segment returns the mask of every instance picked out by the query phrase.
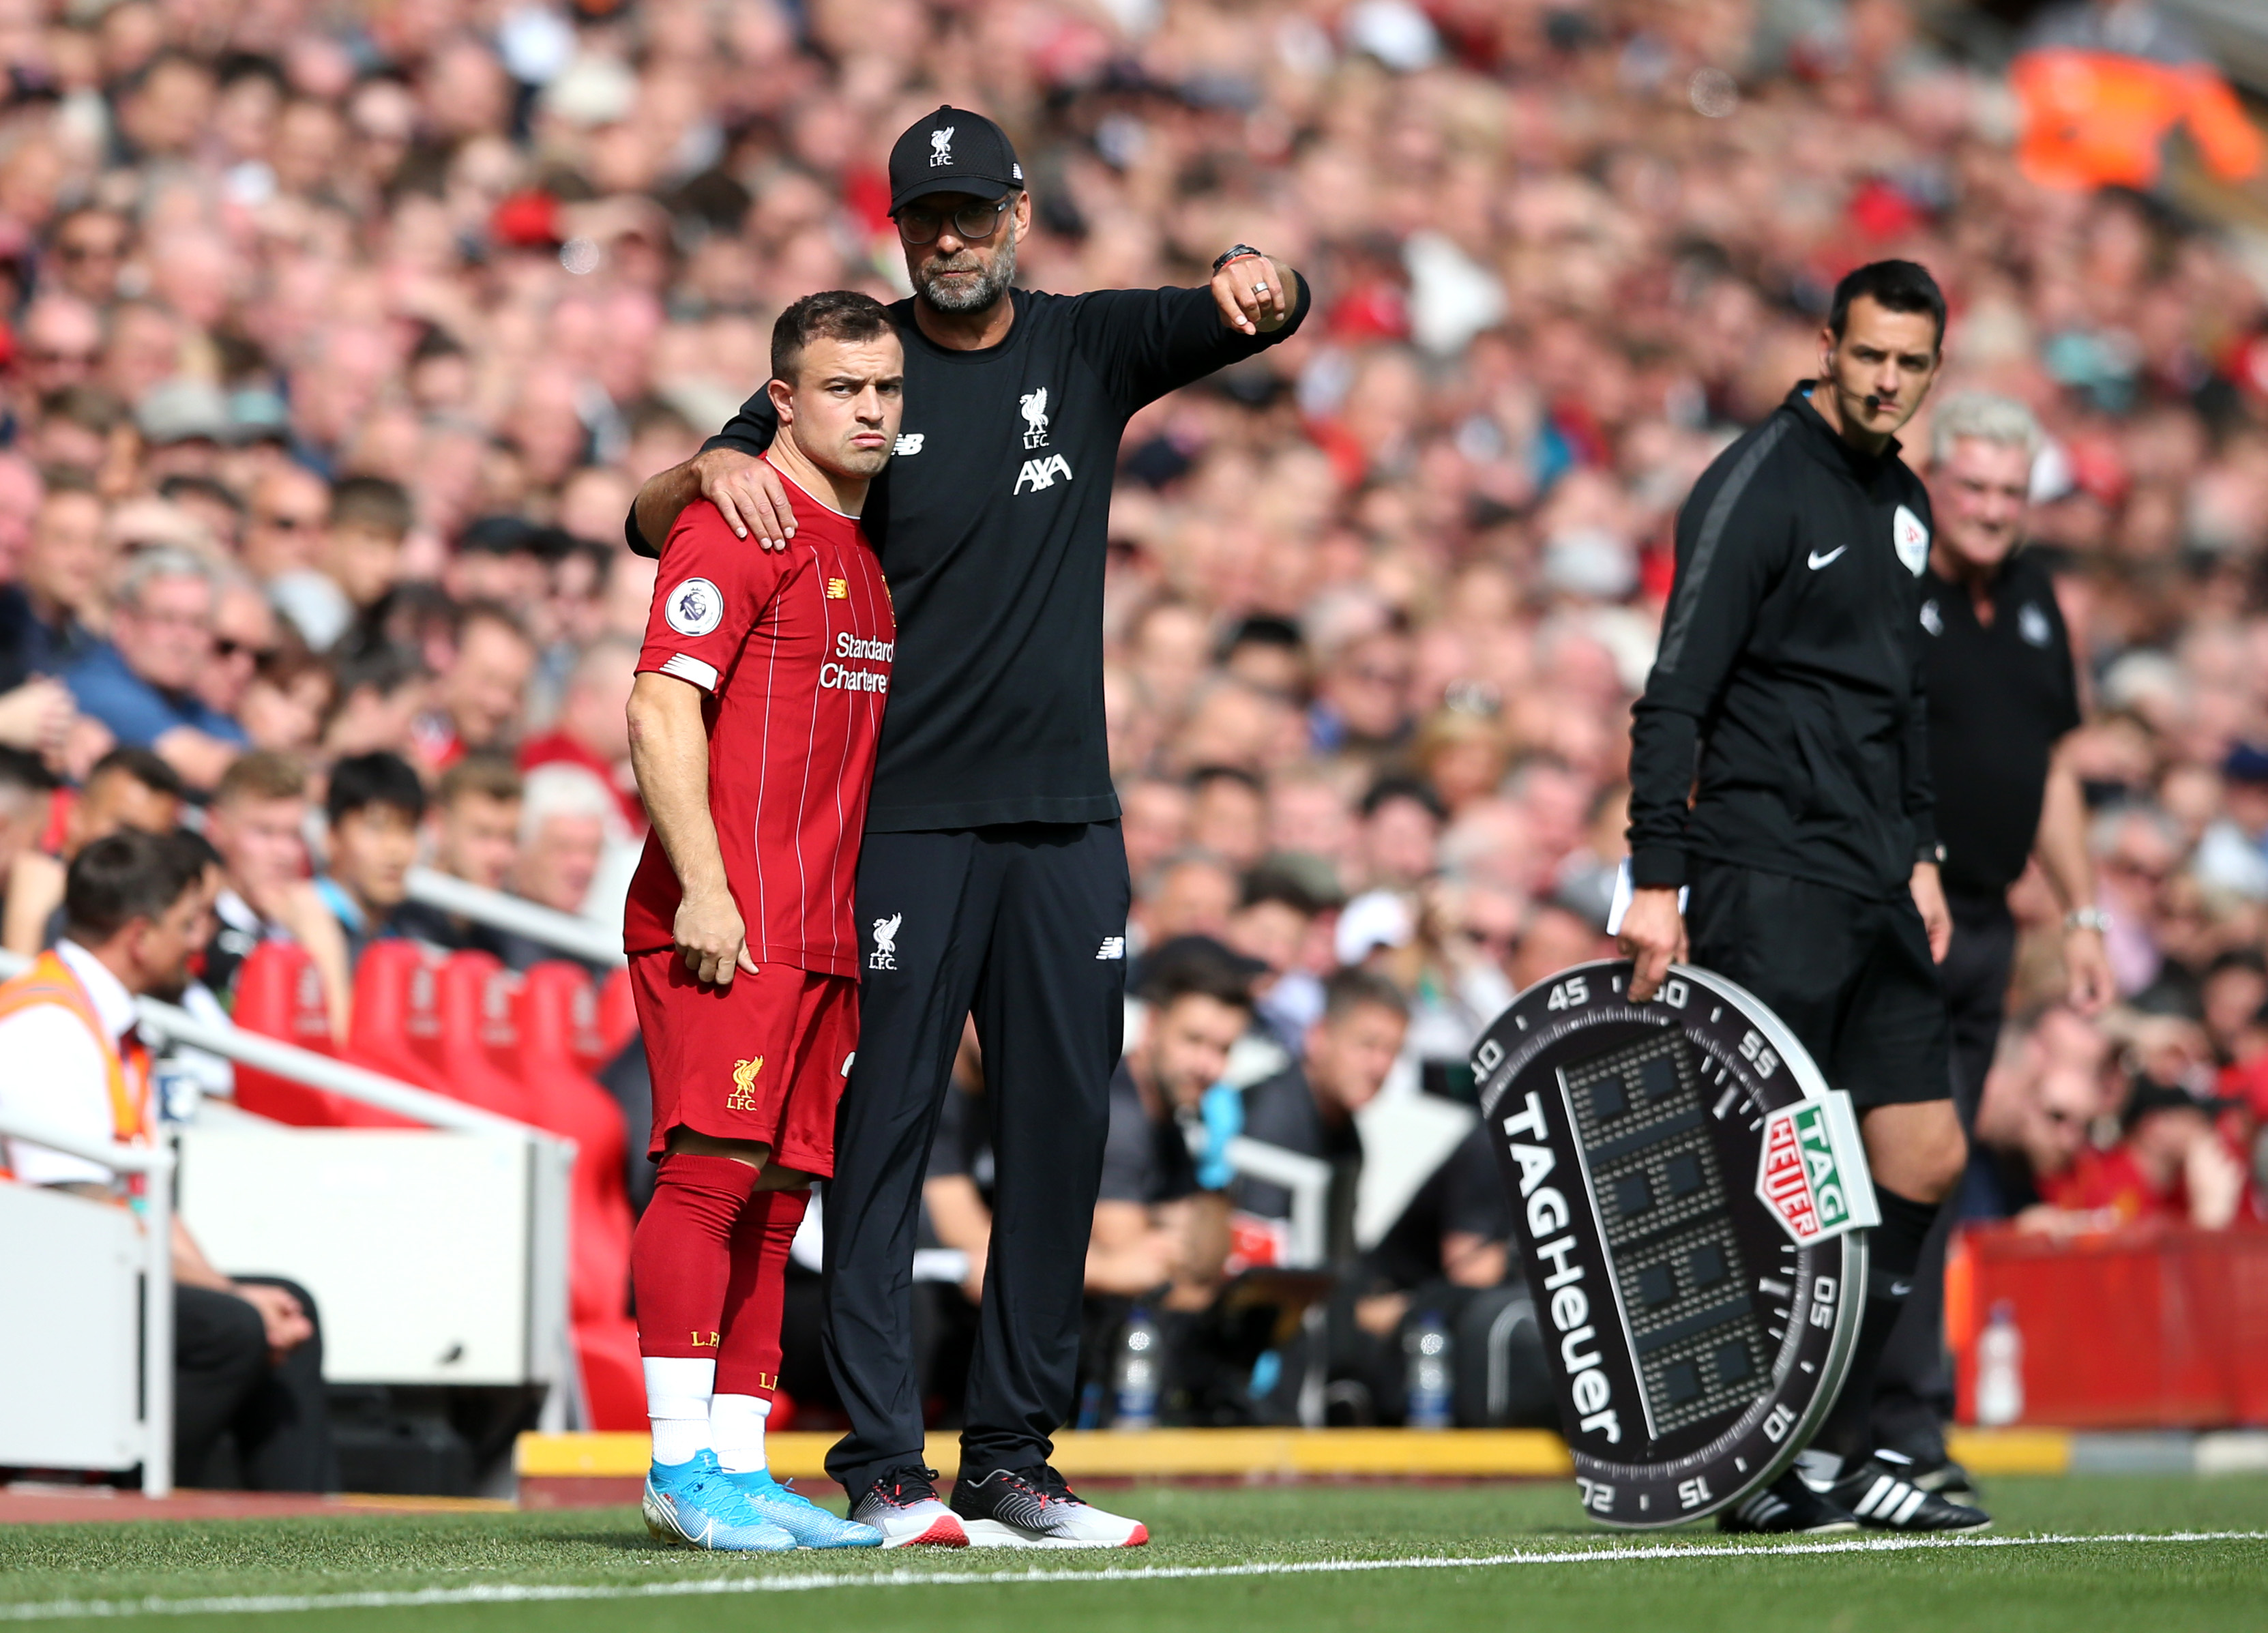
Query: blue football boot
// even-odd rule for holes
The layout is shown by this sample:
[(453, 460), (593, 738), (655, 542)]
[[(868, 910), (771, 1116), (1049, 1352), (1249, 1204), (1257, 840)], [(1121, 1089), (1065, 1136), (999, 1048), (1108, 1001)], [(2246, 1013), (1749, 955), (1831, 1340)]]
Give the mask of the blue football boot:
[(814, 1548), (880, 1548), (884, 1541), (883, 1532), (873, 1526), (841, 1519), (792, 1490), (792, 1485), (779, 1482), (767, 1470), (725, 1474), (725, 1477), (756, 1515), (770, 1525), (792, 1536), (799, 1546)]
[(777, 1552), (792, 1550), (799, 1545), (797, 1538), (755, 1512), (722, 1468), (713, 1450), (704, 1450), (688, 1461), (672, 1465), (652, 1463), (644, 1491), (642, 1509), (650, 1534), (666, 1543), (712, 1551)]

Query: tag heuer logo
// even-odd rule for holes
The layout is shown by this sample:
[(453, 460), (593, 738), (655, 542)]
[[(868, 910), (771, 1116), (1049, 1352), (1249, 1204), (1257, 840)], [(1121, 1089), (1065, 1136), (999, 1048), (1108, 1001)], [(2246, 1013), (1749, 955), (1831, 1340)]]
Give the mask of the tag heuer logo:
[(1609, 960), (1565, 969), (1528, 986), (1481, 1037), (1470, 1059), (1543, 1346), (1543, 1355), (1584, 1510), (1606, 1526), (1643, 1528), (1680, 1524), (1738, 1505), (1778, 1477), (1811, 1438), (1843, 1384), (1865, 1302), (1866, 1236), (1877, 1214), (1848, 1098), (1829, 1088), (1800, 1041), (1753, 995), (1709, 970), (1679, 963), (1646, 1004), (1628, 997), (1631, 965)]
[[(1856, 1140), (1855, 1118), (1848, 1117), (1847, 1101), (1838, 1107), (1832, 1100), (1807, 1100), (1767, 1113), (1756, 1188), (1757, 1195), (1798, 1244), (1806, 1244), (1871, 1224), (1871, 1185), (1853, 1185), (1844, 1155)], [(1846, 1138), (1839, 1122), (1848, 1119), (1852, 1124)]]

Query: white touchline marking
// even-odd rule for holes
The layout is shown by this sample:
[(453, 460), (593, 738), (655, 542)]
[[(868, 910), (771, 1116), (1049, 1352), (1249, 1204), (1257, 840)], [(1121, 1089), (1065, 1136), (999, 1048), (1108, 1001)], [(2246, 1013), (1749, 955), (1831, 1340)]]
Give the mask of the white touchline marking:
[(622, 1585), (519, 1584), (326, 1594), (0, 1602), (0, 1622), (159, 1615), (287, 1614), (328, 1609), (414, 1608), (439, 1606), (629, 1600), (881, 1587), (1116, 1583), (1649, 1561), (2004, 1548), (2099, 1543), (2143, 1544), (2268, 1540), (2263, 1530), (1945, 1538), (1890, 1537), (1772, 1546), (1689, 1544), (1516, 1551), (1462, 1557), (1440, 1556), (1170, 1567), (1029, 1570), (1021, 1571), (923, 1570), (871, 1574), (814, 1572)]

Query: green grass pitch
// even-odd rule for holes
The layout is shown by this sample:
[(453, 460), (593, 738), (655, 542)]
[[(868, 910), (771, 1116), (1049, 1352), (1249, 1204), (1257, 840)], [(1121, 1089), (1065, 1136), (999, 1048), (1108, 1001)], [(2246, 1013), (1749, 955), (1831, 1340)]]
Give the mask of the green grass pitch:
[(0, 1628), (162, 1627), (180, 1633), (688, 1633), (784, 1625), (948, 1633), (1013, 1626), (1111, 1633), (1117, 1629), (1498, 1629), (1838, 1633), (1905, 1628), (1986, 1633), (2169, 1633), (2268, 1626), (2268, 1477), (2110, 1477), (1993, 1481), (1987, 1490), (2000, 1526), (1982, 1542), (1884, 1546), (1878, 1533), (1845, 1543), (1733, 1544), (1710, 1528), (1609, 1536), (1582, 1523), (1571, 1489), (1555, 1485), (1097, 1488), (1093, 1496), (1147, 1519), (1157, 1541), (1140, 1551), (800, 1554), (755, 1560), (696, 1555), (652, 1545), (630, 1510), (0, 1528)]

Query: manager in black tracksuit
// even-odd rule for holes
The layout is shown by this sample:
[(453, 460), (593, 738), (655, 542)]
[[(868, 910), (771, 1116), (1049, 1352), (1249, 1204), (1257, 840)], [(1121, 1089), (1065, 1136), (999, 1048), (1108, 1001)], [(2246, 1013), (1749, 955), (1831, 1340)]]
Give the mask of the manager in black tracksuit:
[[(874, 485), (864, 518), (893, 592), (899, 637), (857, 886), (865, 941), (860, 1045), (838, 1122), (836, 1173), (826, 1190), (827, 1356), (852, 1425), (828, 1461), (855, 1502), (882, 1486), (919, 1495), (924, 1423), (913, 1367), (909, 1273), (924, 1166), (965, 1015), (976, 1014), (998, 1167), (993, 1230), (962, 1438), (961, 1491), (994, 1470), (1025, 1471), (1043, 1486), (1052, 1431), (1071, 1415), (1086, 1252), (1108, 1125), (1108, 1085), (1120, 1051), (1129, 881), (1109, 769), (1103, 706), (1101, 614), (1108, 510), (1122, 428), (1141, 406), (1290, 335), (1308, 304), (1296, 273), (1241, 245), (1218, 262), (1211, 288), (1103, 291), (1068, 298), (1012, 289), (1015, 246), (1031, 219), (1022, 173), (1004, 132), (981, 115), (946, 107), (903, 133), (891, 156), (892, 200), (917, 296), (891, 308), (906, 348), (906, 416), (893, 460)], [(767, 467), (750, 464), (777, 429), (769, 399), (759, 391), (696, 460), (649, 482), (630, 517), (632, 548), (664, 536), (678, 509), (696, 496), (711, 497), (755, 547), (788, 533), (792, 517)]]
[(1939, 1203), (1959, 1177), (1966, 1146), (1950, 1100), (1946, 1008), (1936, 967), (1948, 932), (1927, 754), (1918, 586), (1930, 545), (1929, 497), (1899, 457), (1894, 433), (1918, 409), (1939, 365), (1946, 306), (1934, 282), (1920, 266), (1893, 261), (1859, 268), (1838, 286), (1822, 344), (1822, 371), (1708, 467), (1682, 510), (1676, 527), (1676, 571), (1655, 664), (1633, 716), (1630, 834), (1633, 895), (1620, 936), (1637, 965), (1631, 996), (1651, 997), (1673, 957), (1690, 957), (1756, 993), (1794, 1032), (1825, 1073), (1857, 1106), (1881, 1210), (1861, 1332), (1841, 1397), (1800, 1465), (1721, 1518), (1727, 1529), (1781, 1532), (1846, 1529), (1855, 1521), (1905, 1529), (1965, 1529), (1986, 1523), (1983, 1515), (1907, 1485), (1867, 1455), (1874, 1365), (1901, 1308)]

